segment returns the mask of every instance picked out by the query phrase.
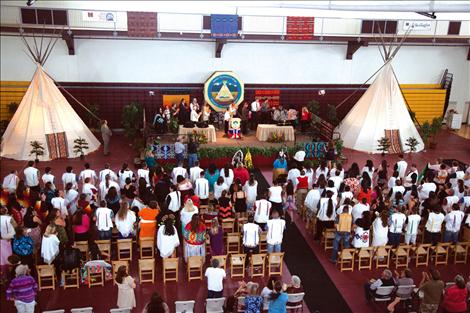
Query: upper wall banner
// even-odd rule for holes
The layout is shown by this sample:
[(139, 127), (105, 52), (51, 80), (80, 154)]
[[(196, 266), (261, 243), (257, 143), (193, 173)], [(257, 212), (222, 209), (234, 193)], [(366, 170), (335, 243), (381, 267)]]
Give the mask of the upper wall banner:
[(213, 109), (219, 112), (227, 109), (231, 103), (238, 105), (244, 100), (244, 84), (234, 72), (228, 71), (216, 71), (206, 81), (204, 87), (204, 97), (206, 102), (210, 104)]
[(238, 15), (233, 15), (211, 14), (211, 38), (238, 38)]

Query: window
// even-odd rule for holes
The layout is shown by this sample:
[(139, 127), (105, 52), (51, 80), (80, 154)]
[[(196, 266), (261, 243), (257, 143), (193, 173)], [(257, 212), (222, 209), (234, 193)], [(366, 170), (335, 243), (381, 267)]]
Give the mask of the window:
[(361, 33), (366, 34), (380, 34), (378, 33), (387, 34), (395, 34), (397, 30), (397, 21), (371, 20), (363, 20), (362, 22)]
[(22, 24), (28, 24), (51, 25), (68, 25), (67, 16), (67, 10), (59, 10), (39, 9), (21, 8)]

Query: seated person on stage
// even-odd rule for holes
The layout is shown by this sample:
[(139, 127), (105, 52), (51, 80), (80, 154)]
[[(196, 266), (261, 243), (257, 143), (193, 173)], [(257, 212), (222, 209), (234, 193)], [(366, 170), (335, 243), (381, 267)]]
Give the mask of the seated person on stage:
[(388, 269), (385, 269), (382, 273), (380, 278), (376, 280), (372, 279), (367, 283), (364, 286), (366, 301), (369, 302), (373, 296), (374, 297), (375, 297), (375, 293), (378, 287), (393, 286), (395, 286), (395, 281), (394, 281), (392, 272)]

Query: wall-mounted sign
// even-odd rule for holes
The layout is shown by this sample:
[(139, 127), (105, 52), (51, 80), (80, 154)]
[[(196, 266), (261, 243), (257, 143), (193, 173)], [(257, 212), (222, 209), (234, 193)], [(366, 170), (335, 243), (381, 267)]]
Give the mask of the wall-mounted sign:
[(83, 11), (82, 13), (82, 17), (83, 21), (94, 22), (116, 22), (116, 16), (117, 16), (116, 12), (93, 11)]
[(231, 103), (240, 104), (244, 98), (244, 85), (234, 72), (226, 71), (222, 71), (218, 72), (215, 72), (205, 81), (204, 92), (205, 101), (210, 104), (213, 109), (219, 112), (226, 110)]
[(427, 21), (423, 20), (421, 21), (404, 21), (403, 24), (403, 30), (407, 31), (408, 30), (410, 29), (418, 31), (428, 31), (432, 30), (433, 21)]
[(238, 15), (233, 15), (211, 14), (211, 34), (212, 38), (238, 38)]

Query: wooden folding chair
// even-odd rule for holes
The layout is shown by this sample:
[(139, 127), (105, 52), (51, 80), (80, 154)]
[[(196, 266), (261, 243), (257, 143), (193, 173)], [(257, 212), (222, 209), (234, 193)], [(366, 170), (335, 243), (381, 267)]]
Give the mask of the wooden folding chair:
[(140, 258), (143, 259), (153, 259), (154, 257), (154, 252), (155, 242), (154, 238), (153, 238), (143, 237), (145, 238), (140, 238), (139, 242), (140, 252)]
[(239, 217), (237, 218), (238, 232), (241, 233), (242, 233), (243, 226), (247, 221), (247, 217)]
[(118, 260), (123, 260), (132, 261), (132, 250), (133, 246), (132, 243), (132, 239), (121, 239), (117, 240), (117, 248)]
[(104, 286), (105, 282), (105, 271), (104, 267), (101, 266), (97, 267), (88, 266), (86, 267), (88, 282), (88, 287), (90, 288), (93, 286)]
[(244, 278), (245, 274), (245, 265), (246, 255), (244, 254), (233, 254), (231, 255), (230, 255), (231, 275), (232, 278)]
[(75, 241), (73, 247), (78, 249), (81, 251), (82, 255), (82, 260), (86, 261), (85, 262), (89, 260), (89, 251), (88, 242), (86, 241)]
[(62, 271), (61, 276), (63, 284), (63, 289), (72, 288), (79, 288), (80, 286), (79, 272), (79, 268), (76, 268), (69, 271)]
[(376, 247), (375, 252), (376, 264), (376, 268), (389, 268), (390, 261), (390, 257), (392, 246), (390, 245), (385, 245), (387, 246), (382, 246)]
[(434, 262), (435, 266), (440, 265), (447, 265), (448, 263), (449, 252), (451, 245), (451, 243), (439, 243), (435, 246), (430, 247), (432, 252), (433, 252)]
[(101, 252), (106, 254), (110, 256), (105, 260), (110, 260), (111, 258), (111, 240), (95, 240), (95, 242)]
[(255, 276), (264, 277), (265, 275), (265, 267), (267, 254), (252, 254), (250, 260), (250, 267), (251, 277), (257, 277)]
[(178, 282), (178, 272), (179, 258), (163, 258), (163, 280), (165, 284), (168, 281), (173, 281)]
[(322, 238), (321, 238), (323, 246), (325, 251), (332, 249), (333, 249), (333, 243), (335, 236), (335, 232), (337, 231), (333, 228), (327, 228), (323, 230)]
[(56, 280), (55, 269), (54, 265), (37, 265), (36, 268), (38, 275), (38, 283), (39, 291), (46, 289), (50, 289), (55, 290), (55, 282)]
[(418, 246), (411, 250), (414, 250), (415, 262), (415, 266), (417, 267), (423, 265), (427, 267), (429, 264), (429, 252), (432, 245), (430, 244), (419, 244)]
[(452, 246), (451, 247), (452, 251), (454, 254), (454, 264), (465, 264), (467, 263), (469, 247), (470, 247), (470, 242), (459, 242)]
[(340, 272), (347, 271), (353, 271), (354, 269), (354, 263), (356, 251), (354, 248), (345, 248), (338, 252), (338, 258), (337, 263), (340, 267)]
[(398, 268), (403, 267), (407, 268), (409, 263), (410, 257), (410, 251), (412, 247), (411, 245), (400, 245), (393, 249), (392, 251), (393, 259), (395, 263), (395, 267)]
[(226, 268), (226, 265), (227, 255), (220, 255), (218, 256), (212, 256), (212, 259), (217, 259), (219, 262), (219, 267), (224, 269), (225, 272)]
[(375, 247), (363, 247), (359, 249), (358, 256), (358, 270), (367, 269), (372, 270), (373, 259)]
[(188, 281), (195, 280), (202, 280), (203, 278), (203, 271), (204, 257), (200, 256), (191, 256), (189, 257), (188, 258), (187, 267), (187, 271)]
[(224, 219), (223, 219), (221, 225), (224, 232), (224, 234), (232, 233), (235, 232), (235, 219), (233, 218), (226, 218)]
[(240, 253), (240, 237), (239, 233), (229, 233), (227, 234), (226, 243), (226, 250), (228, 255), (233, 254), (231, 253), (236, 254)]
[(282, 276), (283, 268), (283, 262), (284, 252), (279, 252), (275, 253), (272, 253), (268, 254), (268, 276), (275, 275), (277, 275)]
[(267, 253), (267, 232), (265, 231), (260, 234), (259, 247), (259, 252), (262, 253)]
[(118, 261), (112, 261), (111, 263), (112, 267), (113, 281), (113, 285), (117, 284), (115, 280), (117, 272), (119, 268), (119, 267), (124, 266), (126, 267), (126, 272), (129, 273), (129, 262), (127, 261), (122, 261), (116, 260)]
[(145, 282), (149, 282), (154, 283), (155, 275), (155, 259), (140, 259), (138, 260), (139, 270), (139, 279), (141, 283)]

